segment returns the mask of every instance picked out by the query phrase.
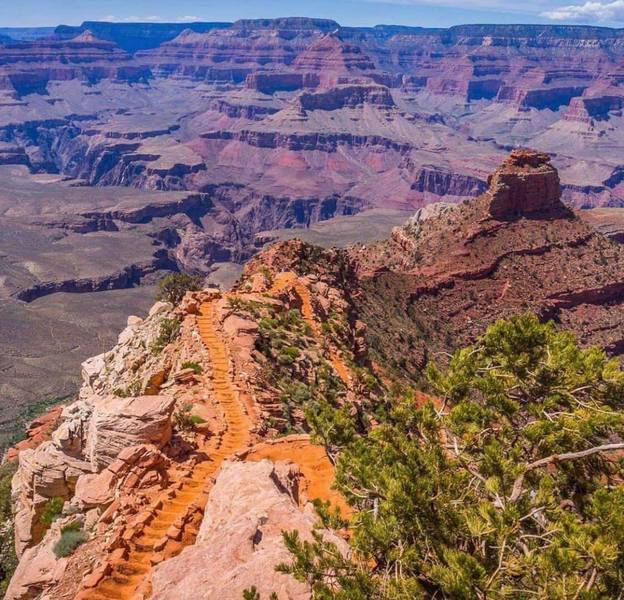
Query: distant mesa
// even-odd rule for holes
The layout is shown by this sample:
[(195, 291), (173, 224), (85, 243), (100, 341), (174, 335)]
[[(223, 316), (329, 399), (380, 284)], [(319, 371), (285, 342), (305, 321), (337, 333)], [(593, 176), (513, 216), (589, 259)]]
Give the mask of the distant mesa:
[(237, 29), (256, 30), (261, 29), (302, 31), (303, 30), (314, 30), (324, 32), (330, 32), (339, 29), (340, 25), (335, 21), (327, 19), (319, 19), (303, 17), (283, 17), (285, 18), (265, 19), (243, 19), (235, 22), (231, 27)]
[(351, 84), (353, 85), (341, 85), (325, 90), (314, 92), (303, 92), (297, 100), (302, 110), (323, 110), (328, 111), (346, 108), (357, 108), (366, 103), (383, 108), (392, 108), (396, 106), (389, 89), (384, 86), (371, 84), (365, 85)]

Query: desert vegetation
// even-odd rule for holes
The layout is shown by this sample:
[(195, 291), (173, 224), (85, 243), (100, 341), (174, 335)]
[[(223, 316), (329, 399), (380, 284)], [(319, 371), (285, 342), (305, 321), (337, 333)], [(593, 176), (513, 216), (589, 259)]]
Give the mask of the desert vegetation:
[(88, 534), (83, 530), (81, 525), (77, 522), (72, 522), (61, 528), (61, 536), (54, 546), (53, 551), (58, 558), (70, 556), (76, 549), (79, 546), (88, 539)]
[(315, 598), (340, 600), (438, 598), (468, 599), (503, 598), (616, 598), (624, 585), (624, 501), (622, 452), (624, 372), (599, 349), (580, 349), (574, 336), (528, 314), (495, 323), (474, 345), (455, 351), (447, 368), (428, 366), (429, 400), (408, 393), (390, 400), (378, 415), (379, 425), (362, 430), (345, 411), (326, 408), (315, 426), (320, 439), (338, 449), (336, 484), (355, 512), (350, 524), (353, 558), (347, 559), (318, 535), (313, 542), (303, 541), (296, 532), (287, 532), (283, 538), (294, 559), (277, 567), (309, 585)]
[(157, 295), (157, 299), (177, 305), (182, 299), (187, 292), (200, 290), (203, 282), (203, 277), (195, 276), (185, 273), (171, 273), (163, 278), (159, 283), (159, 290)]

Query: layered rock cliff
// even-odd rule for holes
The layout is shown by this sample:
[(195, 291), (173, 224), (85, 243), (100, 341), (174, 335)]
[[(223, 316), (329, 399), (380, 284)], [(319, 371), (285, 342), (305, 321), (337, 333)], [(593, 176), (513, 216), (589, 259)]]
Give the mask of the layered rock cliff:
[[(394, 231), (391, 239), (376, 246), (353, 249), (350, 254), (355, 261), (359, 280), (371, 296), (362, 295), (361, 309), (376, 330), (376, 347), (390, 360), (423, 365), (432, 352), (451, 349), (474, 338), (494, 319), (524, 310), (531, 310), (576, 332), (583, 343), (600, 345), (617, 356), (622, 353), (619, 306), (622, 300), (624, 261), (621, 246), (604, 238), (561, 203), (558, 175), (546, 156), (540, 153), (519, 150), (514, 152), (490, 178), (490, 189), (473, 202), (433, 214)], [(388, 311), (396, 310), (405, 326), (401, 337), (411, 350), (409, 358), (389, 357), (395, 345), (379, 343), (389, 335), (385, 323), (392, 322), (391, 329), (398, 324)]]

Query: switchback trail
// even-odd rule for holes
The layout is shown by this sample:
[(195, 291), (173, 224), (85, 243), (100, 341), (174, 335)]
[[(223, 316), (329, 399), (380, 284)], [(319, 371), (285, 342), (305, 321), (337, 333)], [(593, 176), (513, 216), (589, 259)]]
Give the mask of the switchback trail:
[(193, 503), (205, 507), (208, 496), (207, 486), (224, 460), (245, 449), (250, 441), (250, 421), (231, 378), (228, 351), (216, 324), (215, 305), (217, 301), (213, 300), (202, 305), (198, 323), (200, 335), (209, 352), (212, 369), (214, 401), (224, 412), (226, 428), (222, 435), (209, 438), (204, 447), (199, 449), (208, 457), (196, 465), (189, 476), (181, 480), (172, 497), (164, 501), (153, 518), (136, 538), (131, 541), (132, 549), (125, 560), (116, 565), (111, 575), (101, 581), (97, 587), (81, 595), (81, 600), (131, 600), (152, 568), (152, 559), (159, 553), (155, 549), (178, 519), (184, 516)]
[[(281, 272), (276, 275), (271, 291), (272, 293), (277, 294), (290, 288), (294, 290), (299, 297), (302, 303), (301, 312), (304, 319), (308, 324), (317, 338), (321, 339), (322, 332), (314, 311), (310, 291), (293, 272)], [(345, 385), (349, 386), (351, 379), (349, 368), (333, 347), (329, 347), (329, 356), (330, 362)]]

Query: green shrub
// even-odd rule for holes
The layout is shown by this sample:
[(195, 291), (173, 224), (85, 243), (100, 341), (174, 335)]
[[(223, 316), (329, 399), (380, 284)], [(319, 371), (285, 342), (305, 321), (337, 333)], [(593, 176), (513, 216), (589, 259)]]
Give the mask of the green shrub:
[(157, 295), (158, 300), (166, 301), (171, 303), (177, 305), (188, 291), (199, 291), (202, 287), (203, 279), (197, 276), (193, 276), (185, 273), (172, 273), (163, 278), (159, 283), (159, 291)]
[(267, 282), (269, 286), (273, 285), (274, 280), (273, 275), (270, 270), (267, 266), (262, 266), (260, 270), (260, 271), (267, 281)]
[(40, 518), (40, 522), (48, 527), (59, 517), (61, 516), (64, 503), (64, 499), (60, 497), (56, 497), (47, 501), (44, 507), (42, 514)]
[(192, 408), (192, 404), (189, 403), (179, 408), (173, 415), (174, 421), (178, 429), (187, 431), (193, 429), (195, 426), (206, 422), (201, 416), (191, 414)]
[(116, 388), (113, 393), (115, 396), (123, 398), (132, 397), (139, 395), (142, 385), (140, 380), (135, 380), (125, 388)]
[(159, 334), (152, 344), (151, 349), (154, 354), (158, 354), (170, 343), (176, 338), (180, 330), (180, 321), (175, 318), (164, 318), (160, 326)]
[(191, 369), (197, 374), (201, 374), (203, 371), (203, 367), (199, 364), (197, 362), (187, 361), (182, 363), (181, 367), (183, 368), (181, 369)]
[(81, 526), (75, 522), (62, 528), (60, 538), (53, 547), (54, 554), (58, 557), (66, 557), (72, 554), (78, 546), (88, 540), (88, 534), (82, 530)]
[(284, 534), (284, 541), (294, 560), (278, 567), (282, 571), (309, 585), (313, 597), (325, 600), (478, 599), (541, 598), (591, 600), (621, 597), (624, 567), (624, 462), (619, 454), (624, 446), (624, 374), (619, 363), (597, 348), (581, 349), (573, 335), (542, 323), (534, 315), (523, 315), (493, 324), (474, 345), (456, 351), (444, 369), (431, 364), (426, 374), (437, 399), (418, 403), (413, 394), (388, 399), (383, 411), (376, 412), (376, 427), (362, 427), (347, 408), (320, 405), (307, 421), (336, 457), (336, 486), (352, 509), (349, 557), (342, 554), (316, 531), (312, 541), (301, 539), (297, 531)]
[(262, 329), (268, 330), (276, 328), (279, 326), (279, 322), (276, 318), (264, 317), (260, 320), (259, 325), (259, 327)]
[(80, 531), (82, 530), (82, 526), (78, 521), (74, 521), (66, 525), (61, 528), (61, 534), (73, 531)]
[(255, 318), (259, 318), (266, 307), (265, 303), (255, 300), (248, 300), (238, 297), (229, 297), (227, 300), (227, 304), (230, 309), (237, 313), (245, 313)]
[(300, 355), (300, 350), (293, 346), (289, 346), (282, 349), (278, 357), (278, 361), (282, 364), (288, 365), (293, 364)]
[[(251, 586), (253, 587), (243, 590), (243, 600), (262, 600), (262, 598), (255, 586)], [(278, 600), (278, 595), (274, 592), (272, 592), (269, 597), (269, 600)]]

